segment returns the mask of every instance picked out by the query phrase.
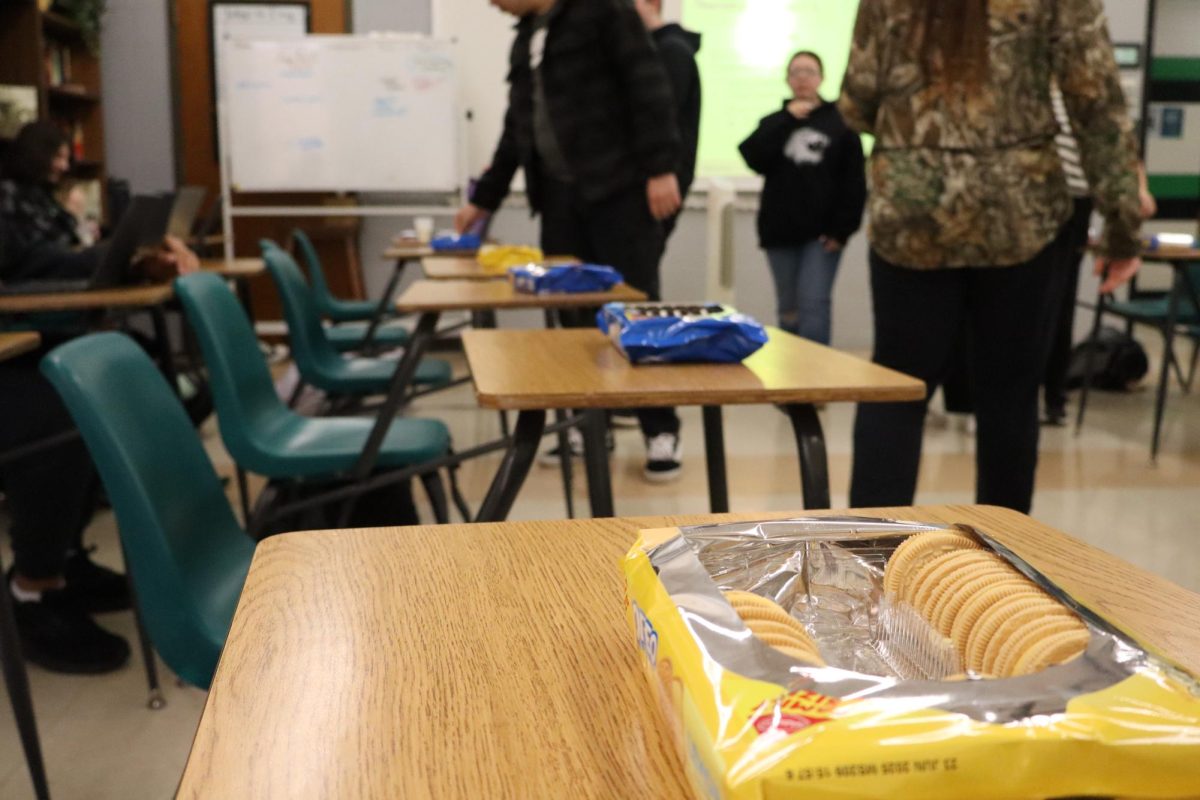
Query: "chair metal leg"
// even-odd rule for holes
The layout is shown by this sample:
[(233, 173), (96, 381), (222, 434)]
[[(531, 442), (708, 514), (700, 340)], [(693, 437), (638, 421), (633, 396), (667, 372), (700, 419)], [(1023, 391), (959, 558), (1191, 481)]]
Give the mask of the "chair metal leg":
[(1173, 287), (1168, 296), (1167, 320), (1163, 329), (1163, 356), (1156, 399), (1154, 423), (1151, 447), (1151, 464), (1156, 463), (1160, 442), (1162, 425), (1165, 409), (1171, 364), (1174, 359), (1173, 346), (1178, 315), (1180, 280), (1178, 272), (1176, 272)]
[(4, 678), (31, 780), (37, 800), (48, 800), (49, 792), (27, 675), (16, 628), (10, 592), (6, 584), (0, 587), (0, 655)]
[(251, 518), (251, 511), (247, 475), (244, 469), (239, 466), (235, 465), (235, 473), (239, 496), (243, 526), (248, 525)]
[[(137, 636), (145, 670), (148, 687), (147, 707), (152, 710), (159, 710), (165, 707), (166, 701), (161, 689), (154, 648), (144, 627), (139, 609), (135, 599), (133, 607)], [(132, 580), (130, 586), (132, 592)]]
[(288, 408), (294, 409), (300, 398), (306, 385), (305, 381), (302, 378), (298, 377), (296, 385), (288, 400)]
[(602, 409), (590, 409), (584, 412), (585, 418), (582, 431), (584, 438), (584, 457), (588, 483), (589, 501), (593, 518), (608, 517), (614, 516), (614, 512), (607, 442), (607, 412)]
[(450, 520), (448, 503), (444, 485), (439, 470), (419, 476), (431, 505), (437, 524), (448, 524)]
[(711, 513), (726, 513), (729, 509), (729, 505), (723, 432), (722, 410), (720, 406), (703, 406), (702, 411), (710, 508)]

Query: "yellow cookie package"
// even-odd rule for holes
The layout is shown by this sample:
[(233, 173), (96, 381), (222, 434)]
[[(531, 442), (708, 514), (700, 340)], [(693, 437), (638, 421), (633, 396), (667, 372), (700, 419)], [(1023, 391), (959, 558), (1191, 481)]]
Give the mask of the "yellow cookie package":
[(1200, 686), (1191, 676), (1142, 650), (984, 532), (969, 529), (845, 516), (644, 531), (624, 561), (630, 623), (698, 797), (745, 800), (895, 798), (938, 800), (1092, 797), (1180, 798), (1200, 795)]

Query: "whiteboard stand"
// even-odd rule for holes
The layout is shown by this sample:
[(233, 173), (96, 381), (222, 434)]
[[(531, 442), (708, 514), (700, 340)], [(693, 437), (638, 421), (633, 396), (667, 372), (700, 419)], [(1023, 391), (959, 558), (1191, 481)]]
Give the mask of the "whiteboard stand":
[[(229, 44), (231, 65), (224, 72), (235, 85), (218, 94), (218, 143), (225, 259), (232, 259), (235, 249), (233, 222), (236, 217), (387, 217), (424, 215), (452, 217), (463, 202), (467, 180), (466, 142), (453, 65), (453, 42), (436, 42), (423, 37), (366, 35), (311, 35), (302, 40), (234, 41)], [(353, 176), (342, 183), (335, 171), (309, 184), (303, 163), (276, 165), (274, 172), (258, 170), (258, 184), (244, 187), (248, 192), (368, 192), (444, 194), (451, 205), (360, 205), (356, 206), (234, 205), (236, 122), (251, 125), (250, 133), (279, 125), (279, 119), (293, 120), (279, 112), (279, 91), (297, 92), (293, 85), (313, 76), (291, 67), (298, 55), (308, 58), (307, 64), (318, 64), (312, 71), (332, 70), (338, 87), (347, 85), (347, 74), (368, 85), (374, 79), (397, 89), (397, 97), (410, 85), (436, 87), (414, 101), (413, 114), (393, 95), (374, 98), (374, 107), (367, 111), (372, 99), (359, 97), (357, 105), (315, 115), (317, 122), (335, 117), (354, 133), (362, 133), (368, 140), (353, 150), (363, 159), (379, 156), (381, 181), (361, 161), (346, 171)], [(434, 154), (417, 164), (425, 172), (415, 185), (406, 184), (407, 169), (382, 163), (397, 153), (386, 148), (423, 148), (427, 145)], [(272, 69), (282, 69), (272, 58), (288, 64), (284, 77), (296, 79), (282, 89), (271, 85)], [(398, 75), (396, 63), (407, 53), (418, 66)], [(247, 101), (246, 94), (263, 89), (261, 105), (266, 121), (253, 119), (261, 104), (257, 94)], [(331, 102), (347, 102), (342, 96), (351, 92), (335, 91), (328, 96)], [(242, 154), (243, 163), (250, 163), (252, 176), (260, 164)], [(302, 99), (322, 96), (315, 89)], [(271, 175), (279, 176), (280, 185), (272, 185)], [(241, 102), (241, 118), (232, 104)]]

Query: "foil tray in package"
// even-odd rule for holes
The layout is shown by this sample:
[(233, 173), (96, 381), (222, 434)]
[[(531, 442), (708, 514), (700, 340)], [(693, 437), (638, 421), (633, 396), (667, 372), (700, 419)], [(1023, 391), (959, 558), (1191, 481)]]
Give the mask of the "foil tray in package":
[[(910, 536), (949, 529), (945, 526), (843, 516), (645, 531), (625, 560), (630, 625), (698, 795), (713, 798), (926, 798), (933, 800), (1093, 797), (1181, 798), (1200, 795), (1200, 685), (1188, 674), (1149, 655), (984, 532), (956, 525), (1058, 601), (1086, 625), (1087, 643), (1080, 656), (1030, 675), (990, 679), (965, 670), (959, 651), (910, 607), (883, 592), (884, 568), (894, 549)], [(745, 590), (776, 602), (809, 633), (825, 664), (804, 663), (754, 636), (722, 592)]]

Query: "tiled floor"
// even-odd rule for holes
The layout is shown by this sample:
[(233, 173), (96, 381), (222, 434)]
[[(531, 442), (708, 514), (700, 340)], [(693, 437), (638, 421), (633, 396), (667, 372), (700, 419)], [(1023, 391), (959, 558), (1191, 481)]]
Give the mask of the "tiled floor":
[[(1125, 395), (1097, 394), (1081, 437), (1069, 429), (1044, 429), (1034, 517), (1200, 592), (1200, 556), (1196, 548), (1200, 508), (1200, 396), (1172, 395), (1158, 465), (1148, 463), (1152, 389)], [(106, 677), (66, 677), (31, 668), (34, 698), (53, 794), (57, 798), (161, 798), (173, 794), (205, 698), (201, 690), (177, 686), (168, 674), (166, 709), (149, 711), (141, 666), (135, 661), (119, 672)], [(800, 509), (797, 457), (786, 418), (768, 406), (727, 409), (726, 432), (731, 509), (741, 512)], [(683, 410), (685, 475), (675, 484), (652, 486), (640, 480), (641, 442), (637, 431), (619, 430), (613, 464), (616, 510), (623, 515), (706, 511), (707, 503), (699, 412)], [(929, 419), (918, 503), (969, 502), (973, 501), (973, 440), (958, 423), (935, 415)], [(444, 418), (460, 446), (481, 441), (498, 434), (497, 415), (477, 410), (469, 386), (424, 399), (413, 413)], [(821, 414), (827, 437), (834, 506), (846, 505), (853, 407), (833, 404)], [(556, 518), (565, 514), (558, 471), (535, 467), (513, 511), (513, 518)], [(0, 707), (0, 798), (32, 797), (9, 709)], [(463, 490), (474, 504), (482, 497), (499, 457), (488, 457), (463, 468)], [(99, 559), (119, 564), (112, 515), (99, 513), (88, 538), (100, 545)], [(125, 636), (133, 635), (130, 614), (107, 615), (102, 621)], [(228, 464), (211, 424), (204, 431), (215, 461), (227, 472)], [(577, 508), (586, 510), (586, 494), (578, 485)]]

